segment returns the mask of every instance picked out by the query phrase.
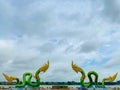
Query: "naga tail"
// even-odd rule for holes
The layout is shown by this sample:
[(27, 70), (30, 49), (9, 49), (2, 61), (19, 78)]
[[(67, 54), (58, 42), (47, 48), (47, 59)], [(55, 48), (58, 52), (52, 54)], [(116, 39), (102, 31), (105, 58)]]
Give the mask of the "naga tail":
[(9, 82), (13, 82), (11, 81), (16, 80), (18, 83), (19, 81), (19, 79), (17, 77), (11, 76), (6, 75), (8, 74), (3, 73), (4, 78)]
[(116, 78), (118, 73), (114, 74), (113, 76), (109, 76), (109, 77), (103, 79), (102, 81), (102, 85), (104, 85), (105, 81), (113, 82)]

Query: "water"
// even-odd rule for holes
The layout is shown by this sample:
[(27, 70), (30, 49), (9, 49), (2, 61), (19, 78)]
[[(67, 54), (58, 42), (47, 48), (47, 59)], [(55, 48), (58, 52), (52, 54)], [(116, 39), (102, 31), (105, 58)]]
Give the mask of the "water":
[(106, 86), (106, 88), (94, 88), (96, 87), (86, 88), (81, 87), (78, 85), (68, 85), (68, 88), (66, 89), (52, 89), (52, 85), (40, 85), (40, 87), (33, 87), (35, 88), (31, 87), (27, 87), (27, 86), (24, 88), (15, 88), (15, 86), (13, 85), (1, 85), (0, 88), (0, 90), (120, 90), (120, 85)]

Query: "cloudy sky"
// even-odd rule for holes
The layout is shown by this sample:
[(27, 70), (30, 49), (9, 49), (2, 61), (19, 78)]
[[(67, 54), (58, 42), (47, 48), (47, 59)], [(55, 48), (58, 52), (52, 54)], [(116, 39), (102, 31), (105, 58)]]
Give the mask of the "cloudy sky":
[(72, 60), (79, 66), (83, 68), (86, 73), (91, 70), (95, 70), (99, 75), (99, 82), (105, 77), (112, 75), (118, 71), (118, 76), (115, 81), (120, 80), (120, 39), (120, 0), (0, 0), (0, 67), (0, 81), (5, 81), (2, 75), (3, 72), (7, 74), (19, 77), (21, 80), (23, 72), (30, 72), (34, 73), (38, 68), (46, 63), (49, 58), (50, 66), (47, 72), (40, 74), (41, 78), (41, 81), (79, 81), (80, 73), (78, 74), (73, 71), (71, 67)]

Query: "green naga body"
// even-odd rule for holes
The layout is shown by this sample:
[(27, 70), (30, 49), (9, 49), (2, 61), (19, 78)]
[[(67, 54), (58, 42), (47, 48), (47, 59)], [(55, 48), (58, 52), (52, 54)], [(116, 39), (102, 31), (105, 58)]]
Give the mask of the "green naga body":
[[(86, 77), (86, 75), (83, 69), (74, 64), (73, 63), (72, 61), (72, 68), (77, 74), (79, 71), (82, 75), (80, 79), (80, 83), (82, 87), (91, 87), (92, 85), (96, 85), (95, 86), (100, 88), (104, 86), (104, 82), (106, 81), (110, 81), (110, 82), (114, 81), (117, 76), (117, 73), (115, 74), (111, 77), (111, 76), (103, 79), (102, 81), (102, 85), (99, 85), (98, 82), (98, 76), (97, 72), (93, 71), (88, 72), (87, 77), (88, 75), (89, 83), (85, 83), (84, 81)], [(94, 82), (91, 75), (94, 75), (95, 77)]]
[[(40, 72), (45, 72), (49, 67), (49, 60), (48, 63), (39, 68), (36, 72), (34, 76), (32, 73), (28, 72), (26, 72), (23, 74), (22, 83), (20, 83), (19, 78), (12, 76), (8, 76), (8, 75), (3, 73), (3, 75), (7, 81), (12, 82), (14, 80), (18, 81), (17, 82), (16, 86), (17, 88), (21, 87), (25, 87), (25, 85), (27, 85), (33, 87), (38, 87), (40, 84), (40, 77), (39, 76)], [(33, 76), (36, 80), (36, 82), (32, 82), (31, 80)], [(28, 78), (26, 81), (26, 77), (28, 76)]]

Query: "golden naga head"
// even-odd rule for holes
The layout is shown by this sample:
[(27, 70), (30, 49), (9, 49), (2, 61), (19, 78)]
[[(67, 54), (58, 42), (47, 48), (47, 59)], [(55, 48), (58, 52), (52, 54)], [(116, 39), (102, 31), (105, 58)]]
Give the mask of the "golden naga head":
[(49, 67), (49, 61), (48, 59), (48, 63), (44, 65), (39, 68), (40, 71), (45, 72)]
[(78, 66), (77, 65), (73, 63), (73, 60), (72, 63), (72, 69), (77, 73), (82, 71), (83, 69)]
[(12, 82), (12, 81), (18, 79), (16, 77), (12, 76), (8, 76), (7, 74), (3, 73), (3, 75), (7, 81)]

